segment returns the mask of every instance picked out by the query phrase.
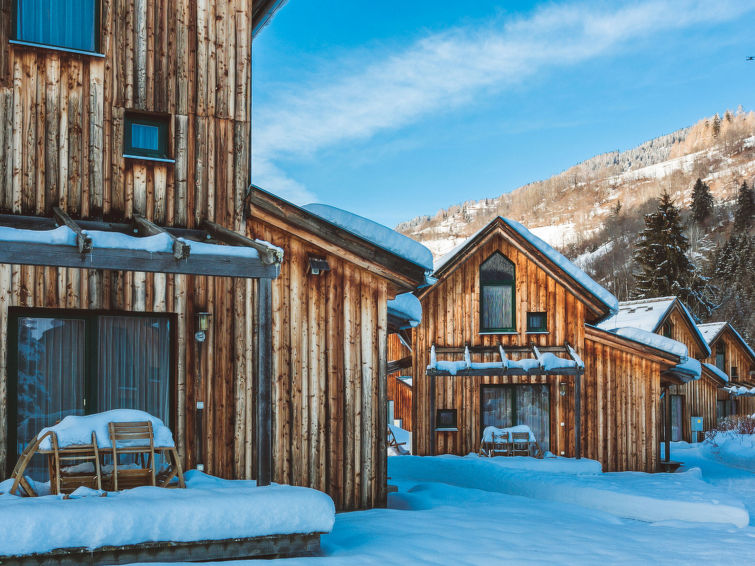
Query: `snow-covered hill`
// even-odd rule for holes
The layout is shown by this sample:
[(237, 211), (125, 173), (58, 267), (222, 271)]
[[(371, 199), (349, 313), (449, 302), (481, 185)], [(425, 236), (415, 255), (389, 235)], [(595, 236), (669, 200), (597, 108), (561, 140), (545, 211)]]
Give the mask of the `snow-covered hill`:
[(448, 252), (499, 214), (520, 221), (553, 246), (563, 248), (586, 239), (598, 229), (617, 202), (629, 213), (667, 189), (677, 203), (685, 205), (690, 201), (692, 183), (699, 177), (706, 181), (717, 199), (731, 199), (743, 180), (750, 181), (755, 175), (755, 113), (739, 111), (703, 119), (694, 125), (648, 141), (630, 150), (598, 155), (546, 180), (534, 182), (495, 198), (464, 202), (440, 211), (433, 216), (418, 217), (398, 225), (397, 230), (423, 243), (438, 257)]

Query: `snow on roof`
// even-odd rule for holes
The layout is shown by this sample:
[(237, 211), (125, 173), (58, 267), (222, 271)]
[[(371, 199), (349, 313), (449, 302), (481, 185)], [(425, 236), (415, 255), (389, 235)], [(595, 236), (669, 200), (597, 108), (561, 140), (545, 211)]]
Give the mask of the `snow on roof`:
[(631, 327), (650, 332), (655, 332), (660, 322), (669, 310), (676, 299), (677, 298), (673, 296), (629, 301), (623, 301), (619, 303), (618, 312), (611, 317), (599, 323), (598, 327), (605, 330), (611, 330), (624, 327)]
[(694, 381), (700, 379), (702, 372), (702, 368), (701, 364), (697, 359), (693, 358), (687, 358), (686, 360), (670, 369), (674, 371), (683, 373), (691, 376)]
[(433, 269), (433, 256), (429, 249), (414, 240), (395, 231), (383, 225), (363, 217), (332, 206), (321, 204), (308, 204), (301, 208), (343, 229), (415, 264), (429, 271)]
[[(152, 423), (154, 442), (155, 446), (173, 447), (174, 441), (170, 429), (158, 418), (146, 412), (132, 409), (119, 409), (82, 416), (69, 415), (53, 426), (42, 429), (37, 437), (41, 437), (48, 431), (52, 431), (56, 434), (59, 447), (81, 444), (91, 444), (92, 431), (96, 434), (97, 444), (100, 448), (111, 448), (108, 423), (113, 422), (139, 422), (148, 421)], [(40, 450), (52, 450), (51, 440), (48, 436), (40, 444)]]
[(703, 363), (704, 366), (718, 377), (725, 382), (729, 381), (728, 375), (723, 371), (713, 364), (707, 363)]
[[(544, 241), (535, 235), (519, 222), (498, 216), (498, 218), (505, 223), (561, 269), (607, 307), (612, 314), (618, 311), (618, 301), (615, 296), (596, 282), (576, 265)], [(465, 246), (487, 228), (486, 226), (437, 261), (434, 266), (434, 270), (437, 271), (447, 264)]]
[(420, 324), (422, 316), (422, 308), (420, 300), (416, 296), (411, 293), (404, 293), (396, 296), (396, 298), (387, 302), (388, 313), (393, 316), (402, 320), (406, 320), (409, 327), (415, 327)]
[(651, 332), (636, 328), (627, 327), (609, 330), (618, 335), (654, 348), (677, 356), (683, 359), (688, 358), (688, 349), (685, 345), (677, 341)]
[(698, 328), (706, 341), (709, 344), (716, 338), (722, 329), (726, 326), (727, 322), (714, 322), (712, 323), (699, 324)]

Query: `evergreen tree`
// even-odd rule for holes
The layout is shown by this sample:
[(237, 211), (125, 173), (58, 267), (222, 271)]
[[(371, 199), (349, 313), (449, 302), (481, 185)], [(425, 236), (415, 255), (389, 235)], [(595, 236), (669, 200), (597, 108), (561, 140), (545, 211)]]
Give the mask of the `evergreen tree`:
[(755, 319), (752, 315), (755, 310), (755, 278), (751, 277), (755, 270), (755, 237), (744, 233), (735, 231), (728, 240), (717, 249), (714, 257), (712, 278), (717, 294), (717, 301), (716, 318), (730, 321), (744, 336), (746, 340), (752, 340), (755, 336)]
[(705, 281), (687, 255), (689, 248), (689, 242), (683, 231), (679, 208), (675, 206), (669, 194), (664, 192), (655, 211), (645, 216), (645, 227), (635, 248), (634, 261), (636, 266), (635, 277), (636, 282), (635, 293), (636, 298), (644, 298), (673, 295), (678, 297), (699, 314), (709, 314), (711, 303), (704, 298), (703, 291)]
[(693, 219), (696, 223), (701, 224), (710, 217), (713, 210), (714, 203), (709, 186), (698, 178), (693, 188), (692, 197), (692, 215)]
[(738, 194), (735, 215), (735, 229), (738, 231), (748, 231), (752, 226), (755, 213), (755, 196), (752, 189), (750, 189), (745, 181), (740, 187)]
[(714, 138), (718, 138), (718, 137), (720, 133), (721, 125), (721, 121), (719, 116), (717, 112), (713, 119), (712, 127), (713, 129), (712, 133)]

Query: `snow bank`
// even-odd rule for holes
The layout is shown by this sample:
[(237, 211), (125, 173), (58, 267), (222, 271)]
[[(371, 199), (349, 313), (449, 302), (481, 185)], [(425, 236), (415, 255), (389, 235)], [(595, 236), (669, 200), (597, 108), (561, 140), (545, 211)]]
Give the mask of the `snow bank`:
[(639, 472), (599, 473), (601, 464), (588, 460), (573, 461), (589, 467), (590, 471), (554, 471), (563, 459), (545, 459), (521, 458), (528, 461), (525, 474), (515, 458), (487, 458), (470, 455), (466, 457), (447, 456), (435, 457), (409, 457), (389, 460), (389, 475), (394, 479), (441, 482), (457, 486), (573, 504), (610, 513), (616, 516), (650, 522), (667, 521), (680, 521), (729, 524), (744, 528), (749, 523), (749, 514), (742, 503), (725, 492), (702, 481), (698, 471), (672, 474), (648, 474)]
[(705, 455), (734, 466), (750, 470), (755, 472), (755, 434), (739, 434), (733, 431), (726, 431), (724, 432), (718, 432), (711, 438), (706, 439), (702, 445), (702, 450)]
[[(69, 415), (55, 425), (45, 428), (38, 434), (38, 438), (48, 431), (54, 431), (57, 437), (59, 447), (80, 444), (90, 444), (92, 431), (96, 433), (97, 443), (100, 448), (111, 448), (108, 426), (109, 422), (135, 422), (150, 421), (152, 425), (155, 446), (173, 447), (174, 443), (171, 431), (160, 419), (142, 411), (130, 409), (119, 409), (90, 415), (80, 416)], [(47, 450), (52, 449), (51, 438), (47, 437), (40, 443), (40, 449)]]
[(279, 485), (257, 487), (254, 481), (224, 480), (190, 470), (186, 475), (187, 489), (167, 489), (155, 487), (141, 487), (100, 497), (87, 496), (65, 500), (57, 496), (23, 498), (6, 495), (0, 496), (0, 525), (4, 525), (0, 541), (0, 555), (19, 555), (44, 552), (59, 548), (117, 546), (152, 541), (191, 541), (254, 537), (281, 534), (329, 532), (335, 522), (334, 502), (324, 493), (308, 488)]
[(387, 302), (388, 313), (401, 319), (407, 321), (410, 327), (415, 327), (420, 324), (422, 317), (422, 308), (420, 300), (413, 293), (404, 293), (396, 296), (396, 298)]
[(433, 256), (429, 249), (408, 237), (401, 234), (387, 227), (368, 219), (332, 206), (321, 204), (309, 204), (301, 207), (309, 212), (325, 220), (405, 259), (420, 266), (429, 271), (433, 269)]
[(713, 364), (707, 363), (702, 363), (705, 367), (725, 382), (729, 381), (728, 375), (723, 371)]
[(66, 226), (61, 226), (52, 230), (31, 230), (0, 226), (0, 241), (36, 243), (54, 245), (76, 245), (76, 234)]

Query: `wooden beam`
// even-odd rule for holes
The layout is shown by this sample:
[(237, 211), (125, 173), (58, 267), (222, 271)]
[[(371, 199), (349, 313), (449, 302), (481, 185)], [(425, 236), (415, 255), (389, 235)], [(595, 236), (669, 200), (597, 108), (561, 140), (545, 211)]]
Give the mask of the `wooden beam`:
[(526, 370), (519, 368), (505, 368), (501, 369), (495, 368), (488, 368), (484, 369), (458, 369), (454, 375), (444, 370), (430, 369), (426, 370), (429, 377), (458, 377), (491, 376), (538, 376), (542, 375), (547, 376), (564, 376), (581, 375), (583, 371), (577, 368), (562, 368), (547, 371), (541, 368), (537, 368), (530, 370)]
[(260, 279), (258, 283), (257, 302), (257, 337), (257, 411), (257, 486), (271, 485), (273, 464), (272, 449), (272, 352), (272, 285), (270, 279)]
[[(492, 346), (476, 346), (470, 345), (468, 347), (470, 354), (493, 354), (500, 353), (500, 345)], [(465, 346), (441, 346), (435, 345), (436, 354), (463, 354), (465, 351)], [(507, 353), (518, 354), (532, 354), (532, 346), (508, 346), (504, 349)], [(565, 346), (557, 345), (550, 346), (538, 346), (538, 351), (542, 353), (547, 352), (558, 354), (566, 354)]]
[(178, 260), (183, 260), (188, 258), (190, 254), (190, 244), (180, 240), (164, 228), (158, 226), (139, 214), (134, 214), (134, 221), (139, 232), (144, 236), (152, 236), (162, 234), (166, 234), (171, 238), (173, 245), (173, 257)]
[(576, 373), (574, 380), (575, 406), (575, 453), (576, 459), (581, 459), (581, 373)]
[(31, 245), (27, 242), (4, 242), (0, 249), (0, 263), (43, 266), (132, 271), (172, 273), (250, 278), (276, 278), (280, 271), (280, 265), (265, 265), (257, 258), (251, 258), (207, 255), (193, 255), (185, 260), (177, 261), (171, 252), (149, 252), (142, 250), (104, 249), (81, 255), (74, 246), (42, 244)]
[(280, 264), (282, 260), (282, 251), (274, 248), (269, 245), (260, 243), (210, 221), (205, 220), (202, 225), (212, 237), (218, 240), (230, 245), (252, 247), (259, 253), (262, 263), (266, 265)]
[(80, 254), (90, 253), (92, 249), (92, 242), (90, 237), (85, 234), (80, 226), (75, 222), (61, 209), (57, 206), (53, 206), (53, 213), (58, 224), (66, 226), (76, 234), (77, 246)]
[(413, 363), (413, 358), (411, 355), (400, 359), (399, 360), (389, 361), (387, 365), (387, 374), (391, 374), (404, 369), (412, 367)]

